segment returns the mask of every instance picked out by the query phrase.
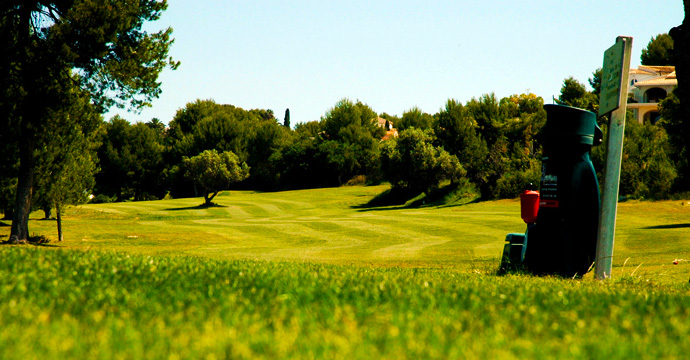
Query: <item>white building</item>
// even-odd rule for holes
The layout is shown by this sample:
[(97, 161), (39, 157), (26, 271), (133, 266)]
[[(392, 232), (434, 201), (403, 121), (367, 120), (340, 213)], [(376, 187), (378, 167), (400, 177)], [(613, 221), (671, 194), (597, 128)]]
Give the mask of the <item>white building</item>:
[(629, 78), (629, 96), (627, 106), (634, 111), (635, 117), (640, 124), (645, 123), (656, 123), (660, 116), (658, 110), (658, 103), (671, 93), (677, 85), (677, 80), (674, 66), (646, 66), (642, 65), (635, 69), (630, 69)]

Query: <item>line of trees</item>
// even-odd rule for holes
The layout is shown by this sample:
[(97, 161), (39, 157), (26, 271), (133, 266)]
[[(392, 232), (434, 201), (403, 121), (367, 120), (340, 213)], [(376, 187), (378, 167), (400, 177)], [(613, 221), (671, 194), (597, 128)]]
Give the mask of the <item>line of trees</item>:
[[(342, 99), (319, 120), (290, 126), (290, 112), (286, 110), (282, 125), (270, 110), (248, 110), (200, 99), (179, 110), (167, 127), (158, 119), (134, 124), (116, 116), (105, 123), (99, 114), (112, 105), (141, 108), (161, 93), (157, 76), (164, 67), (176, 68), (179, 64), (168, 57), (172, 29), (150, 34), (141, 30), (144, 22), (158, 19), (167, 6), (165, 1), (144, 1), (107, 6), (92, 0), (65, 3), (52, 1), (4, 2), (0, 7), (0, 40), (6, 55), (0, 58), (0, 174), (0, 208), (6, 219), (12, 219), (11, 241), (28, 240), (28, 217), (31, 210), (57, 211), (59, 220), (62, 206), (86, 201), (88, 196), (95, 193), (95, 201), (118, 201), (203, 196), (208, 204), (218, 191), (234, 183), (245, 189), (274, 190), (339, 186), (356, 177), (371, 182), (390, 181), (396, 189), (428, 193), (445, 181), (470, 186), (484, 199), (514, 197), (531, 183), (539, 183), (541, 159), (540, 129), (546, 121), (542, 99), (532, 94), (518, 94), (500, 99), (489, 93), (463, 103), (451, 98), (436, 114), (427, 114), (414, 106), (399, 117), (380, 113), (360, 101)], [(682, 25), (667, 34), (653, 39), (643, 53), (642, 61), (664, 61), (677, 67), (679, 89), (659, 104), (663, 120), (656, 125), (628, 122), (620, 192), (633, 197), (665, 198), (674, 193), (690, 193), (688, 85), (688, 16)], [(601, 70), (590, 79), (591, 91), (572, 77), (564, 81), (558, 103), (597, 111)], [(594, 167), (602, 171), (603, 146), (593, 150)], [(382, 140), (392, 126), (398, 129), (400, 137)], [(379, 117), (385, 119), (386, 126), (379, 126)], [(604, 131), (607, 118), (599, 119)]]
[[(81, 186), (94, 191), (96, 202), (161, 199), (167, 195), (174, 197), (206, 196), (219, 190), (204, 186), (201, 175), (194, 175), (191, 160), (211, 151), (233, 158), (237, 170), (231, 182), (241, 189), (276, 190), (339, 186), (358, 176), (372, 183), (388, 181), (395, 187), (419, 193), (434, 190), (444, 181), (472, 185), (483, 199), (513, 198), (532, 183), (538, 185), (541, 169), (541, 141), (539, 133), (546, 120), (542, 99), (533, 94), (516, 94), (499, 100), (491, 93), (463, 103), (451, 98), (435, 115), (425, 113), (413, 107), (399, 118), (386, 114), (387, 122), (399, 130), (399, 138), (382, 140), (387, 129), (378, 125), (379, 115), (363, 102), (342, 99), (319, 120), (296, 125), (294, 130), (283, 125), (270, 110), (246, 110), (230, 105), (218, 104), (211, 100), (197, 100), (179, 110), (167, 128), (157, 118), (145, 123), (132, 124), (118, 117), (102, 122), (94, 133), (90, 150), (99, 163), (93, 187)], [(640, 125), (631, 121), (627, 128), (621, 191), (624, 195), (649, 198), (664, 198), (670, 195), (679, 173), (672, 160), (673, 148), (664, 127), (648, 124)], [(576, 80), (565, 79), (558, 101), (563, 104), (574, 105), (596, 111), (597, 96)], [(593, 152), (594, 164), (600, 172), (603, 168), (603, 146)], [(40, 201), (34, 207), (40, 209)]]
[[(433, 191), (442, 181), (473, 186), (482, 199), (513, 198), (531, 184), (539, 184), (541, 167), (541, 146), (540, 131), (546, 120), (542, 99), (533, 94), (518, 94), (498, 99), (491, 93), (464, 103), (451, 99), (435, 114), (426, 114), (415, 106), (398, 117), (374, 112), (369, 106), (359, 101), (341, 100), (318, 121), (297, 124), (294, 130), (280, 123), (271, 110), (246, 110), (230, 105), (218, 104), (211, 100), (197, 100), (180, 109), (167, 127), (157, 119), (133, 124), (117, 116), (106, 122), (96, 118), (83, 123), (90, 131), (54, 132), (38, 159), (33, 209), (45, 209), (47, 217), (55, 196), (72, 196), (59, 203), (76, 203), (92, 192), (97, 202), (161, 199), (166, 196), (179, 197), (204, 196), (208, 205), (215, 194), (235, 182), (238, 188), (270, 191), (343, 185), (351, 179), (364, 176), (369, 182), (389, 181), (394, 187), (417, 193)], [(678, 124), (665, 120), (658, 125), (629, 123), (627, 127), (621, 183), (621, 194), (634, 197), (667, 198), (674, 191), (687, 191), (678, 180), (688, 179), (673, 160), (675, 148), (665, 128)], [(595, 71), (591, 80), (592, 92), (574, 78), (565, 79), (557, 102), (596, 111), (598, 102), (597, 85), (601, 72)], [(11, 207), (16, 185), (10, 176), (1, 176), (0, 203), (7, 214)], [(387, 129), (378, 125), (378, 117), (385, 117), (388, 124), (399, 130), (399, 137), (382, 141)], [(596, 170), (603, 171), (604, 147), (592, 150)], [(50, 168), (61, 167), (74, 171), (55, 171)], [(213, 170), (216, 178), (203, 175)], [(71, 173), (84, 175), (80, 177), (64, 176)], [(69, 129), (58, 122), (56, 128)], [(211, 164), (225, 164), (217, 169)], [(604, 130), (606, 118), (601, 118)]]
[(528, 184), (539, 180), (540, 148), (536, 138), (545, 121), (542, 99), (532, 94), (516, 95), (499, 100), (493, 94), (470, 100), (464, 105), (456, 100), (448, 100), (444, 108), (434, 115), (426, 114), (416, 108), (404, 113), (401, 119), (386, 114), (389, 124), (401, 124), (400, 138), (383, 140), (387, 128), (378, 125), (378, 114), (362, 102), (342, 99), (319, 120), (296, 125), (294, 130), (280, 124), (271, 110), (246, 110), (230, 105), (218, 104), (211, 100), (197, 100), (179, 110), (167, 128), (162, 127), (159, 121), (131, 124), (117, 116), (102, 124), (97, 136), (100, 172), (96, 174), (95, 201), (116, 201), (158, 199), (168, 194), (174, 197), (201, 196), (197, 182), (185, 174), (190, 171), (186, 161), (208, 150), (235, 155), (238, 164), (246, 164), (249, 176), (239, 181), (238, 188), (270, 190), (294, 189), (343, 185), (354, 177), (363, 176), (370, 182), (390, 181), (396, 186), (421, 192), (435, 189), (444, 178), (453, 182), (464, 181), (475, 183), (483, 198), (512, 197)]

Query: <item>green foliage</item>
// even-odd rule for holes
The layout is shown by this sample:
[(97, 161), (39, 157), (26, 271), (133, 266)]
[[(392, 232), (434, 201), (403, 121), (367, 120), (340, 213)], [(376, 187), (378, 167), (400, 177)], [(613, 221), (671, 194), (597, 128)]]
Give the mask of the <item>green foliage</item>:
[(433, 133), (429, 130), (422, 130), (411, 128), (401, 132), (397, 140), (385, 142), (383, 165), (383, 169), (387, 179), (396, 187), (409, 189), (419, 192), (427, 192), (438, 187), (440, 181), (447, 179), (451, 180), (458, 179), (466, 175), (466, 171), (462, 167), (456, 156), (450, 154), (442, 148), (432, 145)]
[(499, 107), (499, 102), (493, 93), (480, 96), (479, 99), (473, 98), (467, 102), (465, 106), (468, 112), (469, 116), (473, 119), (486, 142), (489, 148), (502, 136), (501, 130), (503, 119), (503, 117)]
[(109, 196), (116, 196), (119, 201), (128, 200), (146, 200), (162, 198), (166, 193), (164, 173), (165, 168), (164, 155), (165, 148), (157, 130), (143, 123), (132, 124), (115, 115), (109, 122), (104, 123), (100, 132), (98, 154), (100, 160), (101, 172), (96, 176), (97, 184), (96, 192)]
[(5, 55), (0, 63), (0, 88), (5, 89), (0, 94), (0, 112), (12, 130), (11, 141), (18, 143), (20, 163), (17, 176), (17, 197), (12, 229), (20, 241), (29, 237), (28, 222), (34, 183), (35, 151), (40, 149), (41, 138), (49, 128), (48, 124), (54, 113), (64, 111), (77, 87), (102, 112), (112, 105), (123, 107), (128, 104), (136, 110), (148, 105), (161, 91), (157, 76), (166, 67), (176, 68), (179, 64), (168, 57), (172, 28), (151, 34), (141, 29), (145, 22), (157, 20), (167, 7), (166, 1), (116, 2), (107, 3), (91, 0), (76, 1), (18, 2), (4, 2), (0, 7), (0, 41)]
[(488, 151), (486, 142), (482, 137), (476, 121), (471, 117), (465, 107), (458, 101), (454, 99), (449, 99), (446, 104), (445, 108), (436, 114), (436, 119), (434, 131), (441, 146), (452, 155), (455, 155), (459, 160), (461, 165), (467, 172), (467, 176), (472, 182), (477, 183), (482, 181), (482, 163), (486, 158)]
[[(317, 139), (312, 137), (298, 138), (288, 144), (279, 152), (274, 153), (270, 160), (274, 164), (280, 177), (280, 183), (282, 188), (297, 189), (325, 186), (330, 185), (321, 175), (320, 163), (317, 163), (318, 143)], [(297, 127), (298, 131), (301, 128)]]
[(283, 126), (287, 127), (285, 128), (290, 128), (290, 112), (288, 107), (285, 111), (284, 121)]
[[(258, 109), (246, 110), (230, 105), (220, 105), (211, 100), (196, 100), (177, 112), (170, 124), (166, 140), (169, 147), (168, 160), (169, 164), (180, 164), (183, 157), (193, 157), (206, 150), (229, 151), (234, 153), (251, 168), (251, 183), (258, 188), (274, 188), (278, 186), (278, 175), (272, 157), (284, 147), (290, 137), (290, 129), (280, 125), (274, 117), (272, 111)], [(191, 186), (175, 172), (171, 171), (172, 192), (174, 196), (191, 196)]]
[(3, 214), (3, 219), (11, 219), (13, 215), (13, 210), (15, 205), (16, 195), (17, 177), (19, 164), (18, 159), (18, 150), (14, 143), (0, 141), (0, 154), (4, 154), (0, 158), (0, 210)]
[(491, 197), (495, 199), (508, 198), (513, 198), (532, 186), (537, 187), (541, 178), (541, 161), (537, 159), (528, 159), (526, 164), (522, 162), (518, 164), (510, 163), (507, 170), (496, 181), (495, 186), (491, 191)]
[(301, 139), (310, 138), (316, 138), (320, 136), (321, 131), (321, 126), (320, 122), (316, 121), (309, 121), (311, 122), (300, 123), (295, 125), (295, 133), (297, 137)]
[(358, 101), (355, 103), (348, 99), (342, 99), (331, 109), (326, 114), (322, 121), (322, 127), (325, 134), (329, 139), (342, 141), (348, 143), (354, 141), (348, 135), (351, 133), (353, 128), (360, 128), (369, 133), (374, 137), (379, 138), (383, 136), (383, 130), (377, 126), (375, 122), (378, 117), (376, 113), (368, 106)]
[(676, 90), (659, 103), (659, 110), (662, 119), (657, 124), (666, 130), (671, 147), (669, 155), (677, 167), (679, 176), (674, 186), (674, 191), (679, 192), (685, 192), (690, 191), (690, 163), (687, 156), (690, 152), (690, 115), (685, 112), (677, 93), (679, 92), (678, 87)]
[(669, 156), (670, 152), (670, 145), (666, 132), (663, 128), (650, 124), (641, 125), (633, 121), (626, 124), (625, 133), (625, 138), (621, 171), (620, 194), (629, 195), (634, 197), (662, 199), (668, 198), (674, 181), (677, 176), (676, 169)]
[(464, 106), (456, 100), (448, 100), (445, 108), (435, 115), (435, 132), (441, 145), (452, 154), (457, 156), (467, 174), (468, 179), (480, 188), (482, 198), (489, 199), (517, 196), (522, 190), (539, 179), (541, 148), (538, 142), (538, 134), (546, 119), (542, 99), (533, 94), (514, 95), (497, 100), (492, 93), (470, 101)]
[(205, 205), (210, 205), (213, 198), (217, 195), (219, 191), (224, 190), (231, 184), (245, 180), (249, 175), (249, 168), (246, 163), (240, 162), (238, 157), (233, 153), (229, 151), (219, 153), (215, 150), (206, 150), (195, 157), (187, 158), (183, 158), (182, 167), (185, 172), (185, 176), (197, 186), (203, 193), (205, 201)]
[(82, 97), (74, 100), (70, 107), (61, 112), (53, 113), (47, 125), (48, 135), (41, 142), (38, 150), (35, 187), (36, 191), (34, 201), (35, 205), (50, 209), (51, 207), (64, 208), (69, 205), (78, 205), (86, 202), (95, 185), (94, 175), (97, 171), (96, 138), (98, 127), (102, 122), (99, 115), (92, 110), (87, 98)]
[(68, 68), (80, 69), (82, 75), (83, 87), (89, 90), (97, 104), (105, 108), (115, 105), (121, 107), (128, 103), (137, 108), (150, 105), (149, 101), (160, 94), (160, 84), (157, 80), (158, 74), (166, 67), (176, 68), (180, 64), (167, 57), (171, 43), (172, 28), (149, 34), (141, 29), (145, 21), (157, 21), (161, 14), (167, 7), (166, 1), (146, 1), (136, 4), (121, 2), (108, 6), (98, 1), (87, 0), (68, 5), (59, 5), (54, 7), (59, 15), (51, 20), (55, 22), (50, 30), (51, 42), (60, 48), (54, 50), (66, 64)]
[[(587, 91), (584, 84), (575, 79), (572, 76), (564, 80), (557, 103), (561, 105), (565, 105), (579, 108), (595, 112), (595, 105), (598, 110), (598, 95)], [(596, 73), (595, 71), (592, 82), (596, 85), (599, 80), (597, 80)]]
[(408, 129), (413, 128), (424, 130), (432, 129), (434, 123), (434, 119), (432, 115), (422, 112), (418, 107), (414, 107), (409, 110), (403, 113), (401, 120), (394, 126), (401, 132)]
[(317, 145), (316, 160), (320, 160), (320, 163), (325, 166), (321, 170), (326, 174), (337, 177), (337, 185), (342, 185), (347, 179), (355, 174), (355, 170), (360, 167), (357, 156), (357, 148), (355, 144), (341, 142), (333, 140), (326, 140)]
[(674, 45), (673, 39), (667, 32), (662, 34), (658, 34), (656, 37), (652, 37), (646, 48), (642, 50), (640, 59), (642, 65), (660, 66), (669, 65), (675, 65), (672, 56)]
[[(621, 171), (620, 188), (621, 195), (640, 198), (666, 199), (674, 191), (678, 192), (685, 188), (690, 189), (689, 182), (684, 175), (687, 171), (687, 162), (684, 152), (685, 144), (690, 136), (690, 131), (685, 130), (677, 97), (671, 94), (658, 105), (663, 119), (656, 126), (647, 124), (641, 126), (633, 119), (632, 111), (628, 109)], [(598, 99), (601, 83), (601, 69), (597, 69), (589, 81), (595, 91), (589, 93), (583, 85), (571, 77), (565, 80), (558, 103), (581, 108), (598, 113)], [(603, 172), (606, 146), (592, 148), (592, 160), (600, 178)], [(598, 118), (602, 130), (606, 133), (606, 117)]]
[[(592, 73), (592, 78), (589, 78), (588, 81), (593, 90), (592, 92), (597, 98), (598, 99), (600, 95), (601, 88), (601, 84), (603, 73), (603, 68), (599, 68)], [(598, 100), (597, 102), (597, 110), (598, 108)]]
[(96, 140), (97, 132), (103, 121), (90, 102), (89, 96), (81, 89), (74, 87), (64, 94), (64, 103), (49, 110), (46, 116), (42, 131), (37, 134), (35, 147), (34, 190), (32, 201), (32, 208), (41, 208), (48, 214), (52, 208), (58, 209), (58, 218), (60, 218), (59, 209), (86, 202), (95, 185), (94, 175), (97, 171)]
[(385, 130), (377, 125), (376, 121), (378, 116), (370, 107), (358, 101), (354, 103), (348, 99), (343, 99), (333, 108), (329, 110), (321, 121), (320, 127), (323, 131), (323, 137), (319, 137), (326, 141), (336, 141), (342, 143), (342, 149), (347, 149), (352, 154), (345, 154), (345, 159), (340, 159), (341, 156), (329, 151), (321, 152), (325, 157), (325, 162), (332, 165), (341, 163), (342, 167), (326, 176), (334, 177), (340, 185), (352, 176), (374, 174), (379, 170), (379, 140), (385, 135)]
[(529, 187), (539, 183), (541, 174), (541, 146), (538, 140), (539, 134), (546, 121), (546, 114), (543, 108), (543, 100), (535, 95), (530, 93), (510, 96), (502, 99), (499, 105), (499, 110), (504, 116), (502, 131), (507, 143), (502, 141), (497, 143), (502, 147), (499, 152), (494, 152), (494, 156), (503, 152), (508, 155), (502, 159), (503, 171), (495, 181), (495, 185), (489, 190), (489, 198), (513, 198)]

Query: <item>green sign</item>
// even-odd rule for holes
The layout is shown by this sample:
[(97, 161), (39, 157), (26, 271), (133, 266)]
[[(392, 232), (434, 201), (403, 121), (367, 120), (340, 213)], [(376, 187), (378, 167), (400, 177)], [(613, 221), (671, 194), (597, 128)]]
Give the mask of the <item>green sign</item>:
[(599, 115), (601, 116), (617, 109), (620, 105), (621, 95), (622, 79), (623, 63), (625, 47), (625, 39), (619, 39), (613, 46), (606, 50), (604, 57), (603, 72), (601, 85)]

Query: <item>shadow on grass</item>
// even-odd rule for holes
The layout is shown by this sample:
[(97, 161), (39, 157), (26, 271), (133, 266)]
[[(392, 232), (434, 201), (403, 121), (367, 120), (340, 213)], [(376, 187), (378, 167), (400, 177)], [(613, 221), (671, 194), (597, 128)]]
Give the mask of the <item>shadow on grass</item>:
[(50, 244), (52, 240), (45, 236), (40, 235), (38, 236), (31, 236), (28, 241), (26, 241), (19, 243), (11, 243), (8, 235), (7, 239), (1, 238), (0, 246), (5, 245), (30, 245), (40, 247), (60, 248), (64, 246), (54, 244)]
[(361, 212), (379, 210), (391, 210), (407, 208), (433, 207), (445, 207), (463, 205), (481, 201), (466, 193), (468, 187), (458, 184), (452, 184), (433, 190), (428, 193), (408, 189), (392, 188), (383, 192), (364, 204), (353, 206), (351, 207)]
[(687, 224), (673, 224), (665, 225), (651, 226), (643, 228), (644, 229), (673, 229), (686, 228), (690, 228), (690, 223), (685, 223)]
[(397, 188), (393, 187), (377, 195), (365, 204), (358, 205), (351, 207), (357, 209), (367, 209), (397, 206), (401, 206), (406, 204), (411, 200), (424, 194), (417, 191), (406, 189)]
[(8, 224), (4, 223), (5, 222), (0, 221), (0, 227), (9, 227), (12, 225)]
[(61, 248), (65, 246), (47, 243), (39, 243), (29, 242), (18, 244), (13, 244), (8, 241), (2, 241), (1, 243), (0, 241), (0, 246), (8, 246), (27, 245), (39, 247), (54, 248)]
[(213, 203), (209, 204), (203, 204), (196, 206), (186, 207), (174, 208), (170, 208), (164, 210), (166, 211), (174, 211), (195, 210), (200, 210), (214, 208), (226, 208), (227, 206), (215, 204), (216, 203)]

